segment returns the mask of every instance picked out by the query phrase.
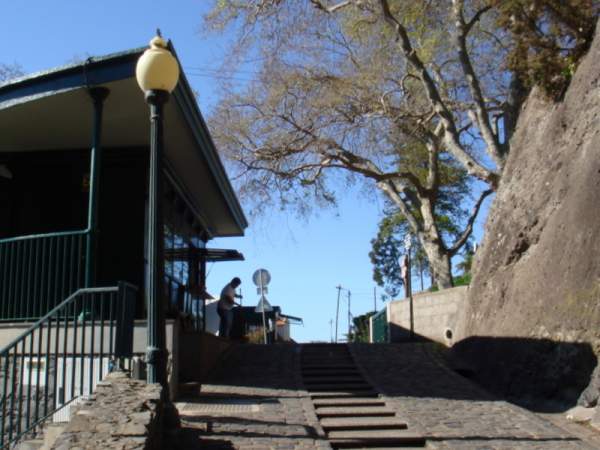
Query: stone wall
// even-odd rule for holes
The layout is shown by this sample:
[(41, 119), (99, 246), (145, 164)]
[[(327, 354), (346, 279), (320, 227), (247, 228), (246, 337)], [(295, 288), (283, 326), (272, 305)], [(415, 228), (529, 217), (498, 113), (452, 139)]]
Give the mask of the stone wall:
[(209, 333), (200, 333), (192, 331), (181, 331), (179, 339), (180, 343), (179, 358), (179, 379), (181, 383), (192, 382), (203, 382), (210, 373), (222, 359), (234, 343), (233, 341), (215, 336)]
[[(464, 306), (466, 299), (468, 288), (463, 286), (436, 292), (423, 292), (413, 296), (414, 331), (417, 336), (445, 344), (450, 346), (461, 337), (457, 335), (459, 312)], [(391, 342), (400, 342), (410, 338), (410, 305), (407, 299), (389, 302), (387, 311), (389, 326), (389, 331)]]
[(587, 383), (600, 351), (600, 212), (598, 197), (600, 189), (600, 39), (597, 34), (591, 49), (580, 65), (563, 100), (557, 103), (548, 102), (535, 91), (530, 95), (521, 113), (501, 182), (487, 221), (484, 240), (474, 262), (474, 275), (468, 297), (463, 335), (472, 336), (456, 348), (475, 365), (481, 380), (490, 381), (499, 392), (517, 397), (528, 395), (572, 401)]
[(85, 449), (153, 449), (170, 448), (163, 445), (162, 434), (168, 411), (161, 400), (161, 385), (148, 385), (144, 382), (132, 379), (122, 372), (113, 372), (102, 382), (97, 387), (96, 393), (87, 400), (78, 405), (70, 421), (53, 444), (52, 449), (63, 450), (72, 448)]

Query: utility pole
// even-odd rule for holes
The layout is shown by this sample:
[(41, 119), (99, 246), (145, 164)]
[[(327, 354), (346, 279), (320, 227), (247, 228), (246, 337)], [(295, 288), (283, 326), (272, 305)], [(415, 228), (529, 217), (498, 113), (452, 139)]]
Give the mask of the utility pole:
[(335, 343), (339, 342), (338, 341), (338, 330), (339, 312), (339, 308), (340, 296), (342, 288), (342, 287), (343, 286), (339, 285), (335, 288), (338, 290), (337, 301), (336, 313), (335, 330)]
[(333, 335), (333, 319), (331, 319), (329, 320), (330, 328), (330, 342), (332, 343), (334, 342)]
[(374, 308), (374, 313), (378, 312), (377, 311), (376, 293), (376, 286), (374, 286), (373, 294)]
[(348, 327), (347, 342), (350, 340), (352, 324), (351, 304), (351, 291), (349, 290), (347, 291), (348, 309)]

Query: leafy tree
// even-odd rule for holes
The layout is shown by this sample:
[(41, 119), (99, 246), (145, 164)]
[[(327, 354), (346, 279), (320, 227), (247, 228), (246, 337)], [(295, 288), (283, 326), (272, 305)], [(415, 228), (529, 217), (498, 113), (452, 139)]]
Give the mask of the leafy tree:
[[(405, 237), (412, 232), (404, 216), (392, 207), (380, 222), (377, 236), (371, 241), (372, 249), (369, 254), (373, 267), (373, 279), (378, 285), (383, 287), (390, 298), (398, 295), (403, 284), (401, 274), (400, 259), (405, 253), (404, 247)], [(442, 216), (436, 218), (442, 230), (443, 235), (448, 239), (456, 239), (459, 232), (458, 226), (464, 218), (465, 214), (455, 203), (447, 202), (440, 202)], [(431, 285), (434, 285), (435, 275), (429, 266), (427, 257), (422, 247), (418, 241), (411, 248), (412, 273), (420, 275), (421, 281), (421, 290), (423, 290), (423, 275), (430, 275), (432, 279)], [(465, 254), (469, 254), (471, 248), (468, 241), (464, 246), (466, 250)], [(462, 195), (451, 199), (461, 199)], [(464, 259), (459, 265), (464, 264)]]
[[(505, 30), (496, 26), (495, 9), (485, 0), (410, 0), (392, 3), (385, 0), (341, 0), (336, 3), (328, 1), (254, 0), (242, 2), (218, 0), (204, 23), (215, 31), (233, 25), (239, 36), (222, 74), (235, 73), (236, 64), (248, 57), (260, 62), (255, 80), (244, 86), (224, 85), (225, 96), (211, 118), (213, 136), (226, 156), (236, 164), (241, 197), (251, 198), (255, 205), (277, 202), (283, 206), (293, 205), (302, 213), (314, 205), (335, 203), (335, 194), (349, 182), (363, 181), (368, 188), (377, 187), (401, 213), (426, 254), (437, 283), (441, 288), (452, 286), (451, 259), (467, 242), (482, 201), (497, 186), (508, 150), (509, 121), (498, 127), (507, 111), (516, 111), (519, 105), (510, 101), (510, 75), (502, 69), (508, 50)], [(462, 229), (451, 242), (442, 230), (439, 199), (444, 188), (443, 176), (459, 169), (468, 187), (479, 180), (489, 186), (472, 202), (473, 211), (466, 214)]]
[(369, 318), (376, 313), (372, 312), (368, 312), (364, 314), (353, 318), (353, 327), (352, 331), (348, 337), (348, 342), (352, 342), (369, 343)]
[(511, 31), (514, 37), (508, 57), (508, 68), (512, 70), (526, 87), (530, 88), (538, 84), (549, 97), (558, 98), (567, 87), (576, 66), (591, 44), (600, 10), (600, 3), (596, 0), (503, 0), (491, 2), (497, 5), (498, 13), (498, 25)]

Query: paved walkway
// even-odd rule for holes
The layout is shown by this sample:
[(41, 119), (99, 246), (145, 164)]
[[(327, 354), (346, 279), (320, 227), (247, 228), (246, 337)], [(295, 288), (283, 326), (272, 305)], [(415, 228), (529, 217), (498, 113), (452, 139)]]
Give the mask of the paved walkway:
[[(378, 388), (388, 405), (413, 428), (418, 429), (427, 437), (427, 448), (442, 449), (566, 449), (587, 449), (600, 448), (585, 443), (573, 435), (530, 412), (508, 403), (496, 400), (471, 382), (449, 370), (428, 352), (427, 347), (421, 344), (390, 344), (364, 345), (351, 345), (351, 350), (365, 377)], [(300, 345), (263, 346), (259, 345), (242, 345), (233, 349), (223, 365), (203, 387), (199, 397), (178, 403), (183, 427), (179, 444), (179, 449), (234, 449), (253, 450), (276, 449), (326, 449), (330, 448), (300, 377)]]

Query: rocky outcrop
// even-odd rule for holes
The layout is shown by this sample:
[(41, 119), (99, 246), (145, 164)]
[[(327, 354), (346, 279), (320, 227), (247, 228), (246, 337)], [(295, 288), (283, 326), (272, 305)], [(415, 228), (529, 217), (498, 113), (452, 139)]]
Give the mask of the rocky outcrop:
[(480, 379), (489, 381), (494, 390), (517, 397), (530, 394), (537, 398), (551, 398), (573, 403), (589, 381), (600, 350), (600, 39), (598, 33), (592, 48), (580, 65), (561, 103), (549, 103), (534, 91), (524, 106), (511, 145), (511, 152), (487, 222), (483, 244), (476, 257), (474, 273), (464, 317), (464, 335), (472, 337), (458, 344), (456, 351), (469, 359), (476, 367)]

